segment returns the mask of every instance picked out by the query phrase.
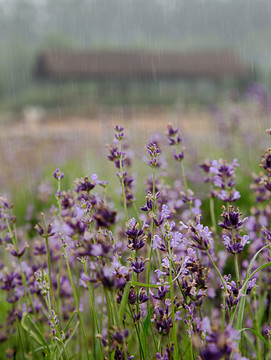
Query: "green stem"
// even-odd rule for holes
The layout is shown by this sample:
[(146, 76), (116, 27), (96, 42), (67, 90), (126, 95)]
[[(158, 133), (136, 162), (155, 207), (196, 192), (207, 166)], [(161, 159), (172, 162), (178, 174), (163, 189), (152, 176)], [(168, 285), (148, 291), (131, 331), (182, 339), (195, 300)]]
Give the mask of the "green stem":
[[(100, 332), (97, 315), (96, 312), (95, 304), (94, 299), (93, 293), (90, 284), (88, 280), (87, 283), (87, 284), (89, 292), (90, 300), (95, 323), (97, 334), (100, 334)], [(102, 348), (101, 339), (99, 339), (99, 345), (100, 349), (101, 359), (103, 359), (103, 353)], [(86, 276), (88, 276), (88, 275), (85, 262), (83, 262), (83, 266)]]
[(24, 349), (23, 343), (21, 335), (20, 327), (20, 323), (18, 317), (18, 313), (16, 316), (16, 323), (18, 331), (19, 342), (21, 347), (21, 349), (23, 360), (25, 360)]
[[(185, 192), (187, 199), (188, 197), (188, 187), (185, 174), (183, 163), (182, 159), (180, 162), (181, 171), (183, 182), (185, 188)], [(190, 201), (189, 202), (189, 206), (191, 218), (192, 221), (193, 219), (192, 205)]]
[(213, 229), (214, 227), (214, 233), (217, 234), (216, 218), (215, 214), (214, 203), (214, 198), (211, 196), (209, 199), (210, 209), (210, 213)]
[(133, 200), (132, 205), (134, 210), (136, 214), (137, 220), (140, 224), (140, 219), (138, 211), (134, 201)]
[(222, 315), (223, 315), (222, 319), (222, 323), (223, 333), (225, 329), (225, 314), (226, 308), (225, 310), (226, 305), (226, 301), (225, 294), (227, 293), (227, 289), (225, 281), (222, 275), (216, 265), (212, 259), (210, 254), (208, 250), (206, 250), (207, 255), (213, 266), (218, 275), (219, 276), (224, 288), (224, 293), (225, 291), (223, 298), (223, 306)]
[(50, 256), (50, 252), (48, 236), (46, 224), (45, 218), (43, 213), (41, 213), (42, 220), (44, 229), (44, 236), (46, 245), (47, 259), (47, 263), (49, 279), (50, 291), (53, 303), (54, 308), (55, 306), (55, 299), (53, 290), (52, 275), (51, 263)]
[[(126, 199), (125, 190), (123, 174), (122, 157), (122, 155), (120, 155), (119, 163), (120, 165), (121, 182), (122, 189), (123, 201), (123, 202), (125, 213), (126, 222), (128, 222), (128, 213)], [(121, 152), (121, 143), (119, 140), (119, 152)]]
[[(191, 333), (191, 329), (189, 330), (190, 334), (189, 338), (190, 348), (190, 354), (191, 360), (194, 360), (193, 347), (192, 338)], [(190, 326), (191, 328), (191, 325)]]
[(59, 268), (58, 278), (57, 287), (57, 311), (59, 314), (60, 298), (60, 285), (62, 269), (63, 259), (62, 253), (63, 251), (63, 247), (61, 244), (61, 252)]
[[(143, 359), (145, 360), (143, 348), (144, 350), (146, 346), (143, 347), (142, 344), (140, 336), (140, 330), (139, 328), (140, 324), (135, 322), (131, 306), (128, 301), (128, 305), (129, 311), (127, 311), (128, 315), (130, 316), (133, 321), (134, 326), (137, 334), (137, 338), (139, 346), (140, 358), (140, 360), (141, 360), (143, 356)], [(144, 336), (144, 331), (142, 331), (142, 332), (144, 339), (144, 345), (146, 345), (146, 338)]]
[[(260, 333), (261, 333), (261, 329), (259, 316), (257, 302), (257, 298), (255, 289), (253, 289), (253, 298), (254, 302), (255, 318), (256, 330)], [(257, 335), (256, 337), (256, 341), (257, 353), (257, 359), (261, 359), (262, 357), (261, 348), (261, 344), (260, 340)], [(240, 340), (240, 347), (242, 343)]]
[[(26, 299), (27, 297), (29, 301), (36, 319), (38, 325), (41, 330), (41, 324), (38, 318), (38, 315), (34, 306), (33, 300), (31, 294), (31, 293), (27, 284), (26, 278), (23, 269), (21, 259), (19, 256), (18, 259), (23, 285), (24, 289), (24, 293), (26, 293)], [(12, 231), (10, 225), (7, 219), (6, 218), (6, 223), (8, 230), (9, 233), (14, 246), (17, 252), (19, 252), (19, 251), (16, 234), (15, 236)]]
[(107, 310), (108, 326), (108, 342), (109, 354), (109, 358), (111, 358), (112, 336), (111, 331), (114, 324), (114, 318), (112, 308), (111, 300), (107, 289), (104, 288), (104, 290), (106, 301)]
[[(61, 249), (60, 260), (58, 276), (57, 287), (57, 310), (59, 314), (60, 291), (60, 286), (62, 269), (63, 261), (63, 257), (62, 252), (63, 254), (63, 248), (61, 244)], [(59, 196), (57, 200), (58, 204), (58, 212), (60, 228), (62, 227), (62, 221), (61, 202)], [(59, 194), (61, 190), (60, 181), (61, 180), (58, 180), (58, 190)]]
[(174, 344), (174, 357), (175, 359), (179, 359), (178, 345), (177, 338), (176, 327), (175, 318), (174, 299), (174, 291), (173, 287), (174, 283), (172, 283), (172, 275), (171, 256), (170, 241), (168, 241), (168, 248), (170, 260), (169, 263), (169, 281), (171, 282), (170, 289), (171, 306), (172, 316), (172, 326), (173, 324), (172, 331), (172, 341)]
[(78, 297), (76, 291), (72, 275), (70, 267), (69, 262), (66, 251), (66, 249), (64, 249), (64, 252), (66, 261), (66, 265), (68, 273), (68, 274), (72, 288), (75, 302), (77, 310), (81, 330), (83, 334), (85, 344), (87, 353), (87, 359), (89, 360), (90, 358), (88, 348), (88, 344), (86, 335), (79, 307)]
[(239, 266), (238, 263), (238, 256), (236, 253), (234, 256), (234, 261), (235, 267), (236, 279), (238, 283), (240, 280)]
[[(154, 219), (152, 219), (151, 232), (151, 242), (150, 246), (149, 259), (147, 271), (147, 283), (150, 283), (150, 275), (151, 265), (153, 250), (151, 244), (152, 246), (152, 242), (154, 234)], [(154, 217), (155, 211), (155, 167), (153, 167), (153, 187), (152, 191), (153, 201), (153, 210), (152, 208), (153, 215)], [(149, 287), (147, 290), (147, 295), (149, 295)]]
[[(62, 346), (64, 354), (66, 359), (69, 360), (69, 357), (66, 349), (64, 344), (59, 330), (52, 313), (52, 308), (50, 299), (50, 295), (48, 292), (47, 297), (47, 299), (45, 296), (45, 299), (47, 306), (49, 310), (49, 314), (51, 315), (51, 319), (53, 323), (54, 327), (56, 330), (58, 339)], [(58, 345), (58, 341), (56, 340), (57, 347), (60, 354), (62, 360), (62, 356)], [(52, 340), (52, 337), (51, 338)]]

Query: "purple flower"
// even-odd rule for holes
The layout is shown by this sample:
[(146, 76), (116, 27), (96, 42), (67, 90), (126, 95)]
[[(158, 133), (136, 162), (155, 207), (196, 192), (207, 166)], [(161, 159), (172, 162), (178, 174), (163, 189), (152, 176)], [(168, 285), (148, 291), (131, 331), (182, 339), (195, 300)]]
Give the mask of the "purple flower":
[(145, 290), (141, 288), (139, 293), (139, 297), (138, 298), (140, 303), (144, 303), (148, 301), (150, 298), (151, 297), (147, 296), (147, 294)]
[(128, 243), (129, 243), (128, 247), (133, 250), (137, 251), (142, 248), (145, 244), (145, 240), (146, 240), (145, 236), (143, 236), (144, 230), (147, 226), (145, 223), (141, 228), (139, 228), (139, 224), (136, 222), (134, 218), (132, 218), (127, 224), (126, 235), (127, 233), (128, 239)]
[(167, 304), (165, 310), (164, 309), (160, 307), (156, 307), (154, 311), (153, 320), (155, 322), (156, 326), (156, 328), (161, 335), (168, 335), (171, 327), (172, 327), (172, 319), (171, 315), (169, 318), (169, 307)]
[(151, 157), (151, 160), (149, 160), (149, 164), (153, 167), (157, 167), (159, 165), (158, 162), (157, 158), (160, 156), (160, 150), (156, 142), (152, 141), (154, 142), (149, 143), (149, 145), (147, 147), (148, 152)]
[(92, 179), (91, 182), (88, 177), (84, 177), (86, 178), (77, 179), (75, 182), (76, 188), (76, 192), (80, 193), (81, 192), (86, 192), (88, 193), (95, 187), (96, 183), (96, 179)]
[(228, 202), (235, 201), (240, 198), (240, 193), (233, 188), (234, 184), (234, 180), (235, 168), (239, 165), (237, 159), (234, 159), (231, 164), (224, 160), (220, 159), (219, 161), (215, 160), (211, 161), (211, 165), (209, 168), (209, 173), (212, 174), (211, 180), (213, 184), (221, 189), (217, 196), (222, 200)]
[(162, 251), (166, 251), (167, 249), (165, 245), (162, 241), (161, 237), (158, 235), (154, 235), (151, 246), (154, 249), (152, 250), (158, 249)]
[(8, 250), (12, 256), (19, 258), (23, 256), (25, 252), (25, 251), (29, 246), (26, 242), (24, 246), (20, 251), (19, 249), (15, 249), (14, 245), (9, 243), (10, 244), (7, 244), (6, 250)]
[(59, 181), (63, 179), (64, 178), (64, 174), (58, 167), (56, 170), (55, 168), (53, 175), (55, 179)]
[(124, 135), (123, 132), (124, 128), (122, 126), (116, 125), (115, 128), (114, 128), (116, 132), (115, 137), (118, 141), (122, 140)]
[(170, 242), (171, 246), (171, 248), (175, 248), (181, 243), (182, 239), (182, 234), (179, 232), (175, 232), (177, 233), (174, 233), (172, 237)]
[(137, 256), (133, 262), (131, 258), (130, 261), (132, 268), (133, 271), (138, 274), (144, 271), (145, 266), (145, 262), (149, 260), (147, 259), (144, 261), (142, 261), (143, 259), (138, 260)]
[(271, 327), (269, 326), (265, 326), (263, 330), (264, 333), (269, 339), (271, 335)]
[(249, 294), (252, 290), (254, 287), (258, 287), (258, 285), (256, 285), (256, 283), (257, 279), (255, 277), (253, 278), (252, 279), (248, 281), (247, 285), (247, 289), (246, 294)]
[(54, 336), (57, 334), (57, 326), (59, 322), (58, 317), (54, 311), (55, 310), (51, 310), (51, 315), (50, 313), (48, 323), (51, 328), (51, 331)]
[(223, 212), (221, 216), (222, 218), (222, 223), (221, 221), (218, 225), (223, 228), (229, 230), (240, 228), (248, 218), (241, 219), (242, 214), (243, 213), (239, 212), (239, 208), (237, 208), (237, 211), (234, 211), (234, 207), (233, 206), (229, 206), (229, 210), (227, 213), (225, 205), (224, 207), (223, 205)]
[(185, 229), (188, 237), (188, 241), (190, 245), (197, 248), (201, 250), (208, 250), (213, 239), (212, 236), (212, 232), (210, 231), (209, 230), (208, 226), (203, 227), (203, 226), (200, 222), (200, 215), (198, 215), (197, 218), (196, 223), (196, 227), (192, 222), (188, 222), (188, 226), (181, 222), (181, 226), (180, 230), (181, 230)]
[[(157, 294), (155, 295), (150, 289), (150, 293), (153, 297), (154, 298), (158, 300), (160, 300), (164, 299), (166, 295), (169, 291), (170, 287), (167, 285), (162, 285), (163, 286), (159, 286), (157, 290)], [(161, 283), (159, 282), (158, 281), (157, 285), (161, 285)]]
[(237, 235), (232, 238), (224, 235), (223, 238), (224, 239), (223, 243), (226, 247), (227, 251), (234, 255), (239, 253), (243, 251), (245, 245), (250, 242), (249, 240), (249, 236), (247, 235), (245, 235), (241, 237), (238, 235)]
[(175, 149), (173, 152), (173, 156), (175, 160), (180, 161), (182, 161), (184, 157), (184, 153), (183, 149), (181, 152), (178, 153)]
[(227, 191), (223, 190), (220, 191), (217, 196), (219, 199), (225, 202), (233, 202), (239, 199), (241, 196), (239, 192), (236, 190), (234, 189), (228, 193)]
[(166, 219), (170, 216), (171, 212), (170, 214), (170, 210), (169, 210), (167, 205), (163, 204), (162, 207), (161, 216), (160, 214), (161, 218), (161, 219), (165, 220)]

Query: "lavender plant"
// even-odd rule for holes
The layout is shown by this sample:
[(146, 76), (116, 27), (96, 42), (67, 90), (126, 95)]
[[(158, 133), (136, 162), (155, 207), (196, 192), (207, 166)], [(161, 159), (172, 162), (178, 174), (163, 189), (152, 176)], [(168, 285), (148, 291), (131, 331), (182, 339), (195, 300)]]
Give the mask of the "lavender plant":
[[(237, 160), (213, 160), (202, 163), (201, 167), (207, 175), (205, 192), (210, 200), (206, 214), (201, 210), (202, 199), (198, 199), (187, 180), (184, 163), (186, 159), (179, 130), (169, 124), (166, 135), (170, 146), (174, 147), (173, 158), (179, 168), (175, 174), (181, 181), (181, 187), (173, 186), (171, 179), (162, 176), (160, 169), (163, 155), (168, 151), (155, 140), (148, 143), (146, 150), (151, 171), (144, 188), (145, 204), (136, 202), (133, 176), (128, 175), (128, 169), (132, 164), (126, 149), (124, 128), (117, 124), (114, 143), (109, 149), (108, 159), (114, 163), (121, 193), (119, 204), (111, 202), (108, 183), (95, 175), (77, 179), (73, 189), (62, 189), (63, 172), (58, 168), (53, 173), (56, 183), (55, 204), (42, 213), (33, 237), (26, 227), (17, 227), (12, 205), (5, 197), (0, 198), (0, 221), (2, 256), (0, 275), (2, 304), (0, 337), (2, 358), (30, 359), (109, 359), (124, 360), (235, 359), (271, 359), (271, 302), (270, 293), (271, 247), (270, 211), (271, 171), (270, 148), (264, 153), (261, 165), (263, 172), (252, 177), (251, 191), (255, 194), (255, 205), (250, 209), (241, 209), (248, 215), (244, 218), (238, 207), (233, 205), (242, 196), (235, 186), (235, 172), (239, 165)], [(211, 224), (207, 223), (210, 212)]]

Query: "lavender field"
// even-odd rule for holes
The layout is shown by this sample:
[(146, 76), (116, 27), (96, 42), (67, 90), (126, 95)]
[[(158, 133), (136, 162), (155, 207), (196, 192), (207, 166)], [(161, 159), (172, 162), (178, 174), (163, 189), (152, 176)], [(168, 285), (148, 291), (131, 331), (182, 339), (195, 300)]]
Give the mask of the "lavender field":
[(0, 359), (118, 359), (155, 360), (199, 359), (271, 359), (271, 312), (270, 281), (271, 259), (270, 198), (271, 184), (270, 113), (271, 97), (262, 85), (253, 85), (242, 99), (234, 92), (219, 106), (210, 106), (207, 110), (128, 112), (102, 113), (87, 121), (82, 118), (51, 118), (39, 124), (21, 123), (1, 124), (0, 148), (1, 164), (0, 182), (2, 191), (0, 199), (1, 259), (0, 264), (1, 301), (0, 321)]

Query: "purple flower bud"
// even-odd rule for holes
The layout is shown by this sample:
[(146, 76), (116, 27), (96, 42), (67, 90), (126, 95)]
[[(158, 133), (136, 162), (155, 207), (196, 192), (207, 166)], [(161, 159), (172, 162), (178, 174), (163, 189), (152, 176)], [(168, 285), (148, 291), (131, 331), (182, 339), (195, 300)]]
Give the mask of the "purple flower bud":
[(64, 174), (58, 167), (56, 170), (55, 168), (53, 175), (55, 179), (59, 181), (63, 179), (64, 178)]

